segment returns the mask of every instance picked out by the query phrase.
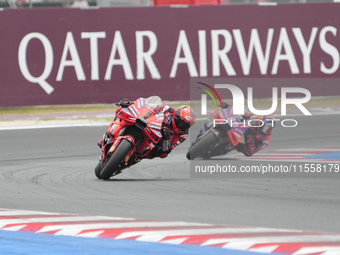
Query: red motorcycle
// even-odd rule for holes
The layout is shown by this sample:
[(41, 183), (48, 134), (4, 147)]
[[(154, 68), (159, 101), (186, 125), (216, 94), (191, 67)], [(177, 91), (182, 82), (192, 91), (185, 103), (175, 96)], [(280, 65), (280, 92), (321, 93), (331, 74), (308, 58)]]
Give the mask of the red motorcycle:
[(144, 158), (147, 157), (150, 152), (156, 145), (162, 137), (161, 129), (164, 116), (163, 112), (161, 111), (162, 101), (158, 96), (153, 96), (148, 98), (140, 98), (127, 107), (120, 107), (116, 112), (116, 116), (109, 126), (107, 131), (104, 135), (102, 140), (100, 161), (95, 168), (95, 175), (100, 179), (107, 180), (111, 177), (121, 173), (122, 170), (131, 166), (139, 162)]

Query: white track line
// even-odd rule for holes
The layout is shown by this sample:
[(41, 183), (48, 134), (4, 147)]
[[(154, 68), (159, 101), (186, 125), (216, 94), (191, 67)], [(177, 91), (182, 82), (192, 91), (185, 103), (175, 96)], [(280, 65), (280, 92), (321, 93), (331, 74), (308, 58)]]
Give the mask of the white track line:
[(66, 222), (70, 221), (71, 222), (84, 221), (88, 222), (89, 221), (93, 221), (114, 220), (130, 220), (132, 219), (122, 218), (116, 218), (101, 216), (95, 216), (97, 217), (89, 216), (70, 216), (68, 217), (56, 217), (36, 218), (15, 219), (0, 219), (0, 228), (10, 224), (14, 224), (33, 223), (51, 223), (62, 222)]
[(96, 123), (81, 123), (67, 124), (63, 124), (57, 125), (59, 124), (51, 125), (46, 125), (28, 126), (23, 126), (5, 127), (0, 127), (0, 131), (20, 130), (35, 129), (54, 128), (59, 128), (78, 127), (92, 127), (103, 126), (107, 126), (110, 124), (108, 123), (103, 123), (100, 122)]

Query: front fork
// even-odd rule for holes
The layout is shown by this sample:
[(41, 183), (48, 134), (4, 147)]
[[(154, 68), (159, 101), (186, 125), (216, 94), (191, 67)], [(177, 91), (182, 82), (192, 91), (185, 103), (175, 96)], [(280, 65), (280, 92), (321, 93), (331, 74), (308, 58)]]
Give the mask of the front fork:
[[(125, 135), (117, 137), (117, 139), (113, 142), (111, 138), (107, 138), (107, 140), (105, 138), (109, 136), (107, 135), (109, 134), (105, 133), (103, 138), (103, 142), (101, 151), (100, 160), (103, 168), (122, 140), (125, 139), (132, 143), (133, 145), (131, 149), (123, 161), (124, 167), (127, 167), (129, 164), (129, 160), (132, 158), (136, 148), (135, 144), (135, 140), (133, 136), (129, 135)], [(105, 143), (106, 140), (107, 142)]]

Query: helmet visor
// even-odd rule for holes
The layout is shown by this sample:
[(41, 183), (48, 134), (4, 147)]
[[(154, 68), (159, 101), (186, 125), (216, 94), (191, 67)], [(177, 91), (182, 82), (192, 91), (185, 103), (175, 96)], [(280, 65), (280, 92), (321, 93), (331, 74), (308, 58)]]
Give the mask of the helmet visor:
[(185, 122), (182, 118), (177, 116), (175, 119), (175, 124), (177, 128), (181, 131), (185, 131), (189, 129), (190, 127), (190, 123)]

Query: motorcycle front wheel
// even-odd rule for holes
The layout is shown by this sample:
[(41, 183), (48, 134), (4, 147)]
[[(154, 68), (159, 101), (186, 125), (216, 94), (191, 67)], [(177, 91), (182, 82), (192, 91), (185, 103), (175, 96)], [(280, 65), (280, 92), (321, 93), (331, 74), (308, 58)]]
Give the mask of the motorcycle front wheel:
[(205, 158), (205, 152), (207, 149), (212, 147), (219, 142), (218, 138), (216, 136), (213, 132), (210, 132), (204, 136), (194, 144), (192, 146), (189, 150), (186, 155), (187, 159), (191, 160), (200, 157)]
[(119, 166), (125, 158), (133, 146), (133, 144), (127, 140), (123, 138), (113, 153), (109, 160), (101, 171), (100, 174), (100, 179), (107, 180), (118, 170)]
[(95, 174), (98, 179), (101, 179), (100, 174), (102, 170), (102, 165), (100, 160), (95, 168)]

